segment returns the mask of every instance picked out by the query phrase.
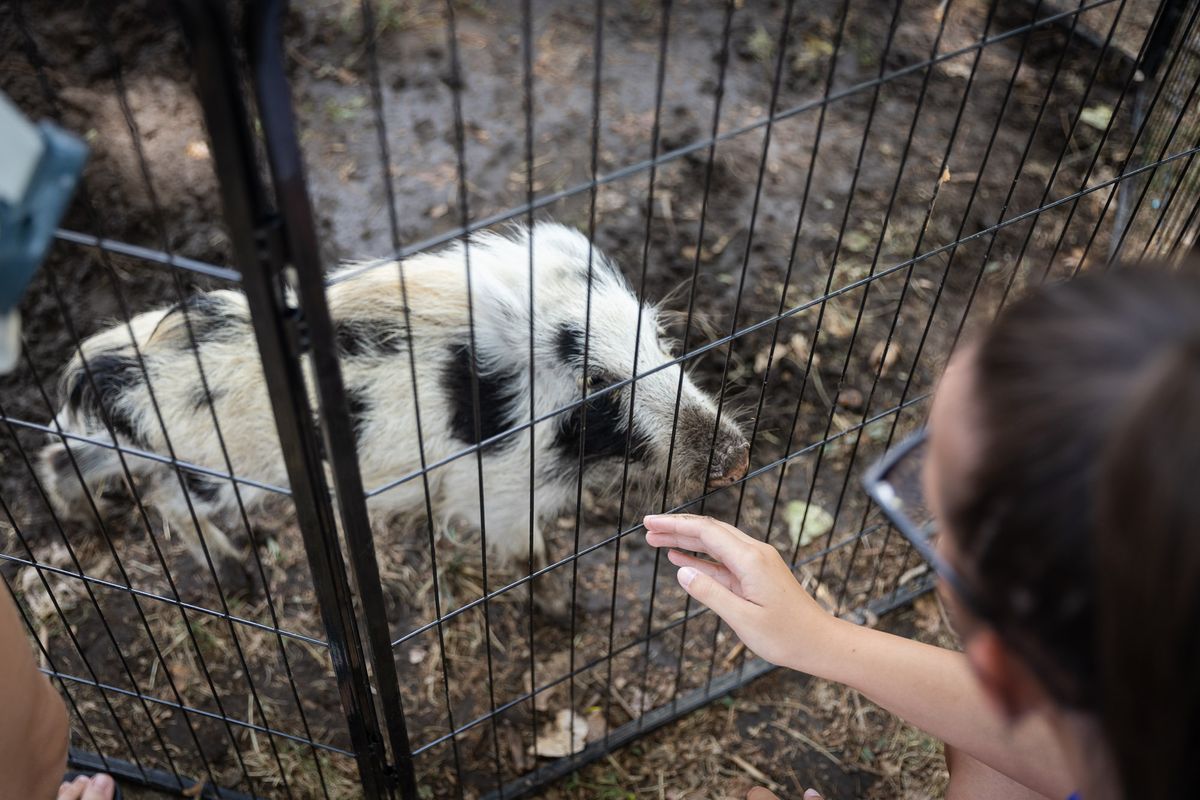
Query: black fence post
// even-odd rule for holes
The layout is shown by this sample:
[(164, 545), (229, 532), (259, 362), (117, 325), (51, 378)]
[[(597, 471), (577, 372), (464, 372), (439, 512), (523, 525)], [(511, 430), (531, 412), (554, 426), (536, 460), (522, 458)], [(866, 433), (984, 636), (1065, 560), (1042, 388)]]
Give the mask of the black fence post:
[(375, 682), (392, 751), (393, 776), (404, 799), (416, 800), (416, 783), (373, 535), (357, 455), (355, 433), (340, 368), (334, 326), (328, 307), (315, 224), (307, 187), (284, 60), (282, 23), (287, 6), (286, 0), (258, 0), (247, 7), (245, 37), (266, 150), (290, 264), (295, 268), (298, 294), (310, 338), (311, 356), (329, 462), (338, 508), (366, 630)]
[[(1142, 58), (1131, 67), (1141, 73), (1134, 95), (1129, 124), (1133, 133), (1143, 128), (1146, 116), (1154, 110), (1150, 105), (1158, 104), (1148, 100), (1148, 93), (1156, 97), (1158, 84), (1168, 77), (1163, 74), (1165, 57), (1172, 52), (1172, 45), (1179, 35), (1178, 47), (1187, 47), (1179, 28), (1184, 12), (1195, 0), (1161, 0), (1156, 26), (1149, 33)], [(1135, 221), (1136, 210), (1131, 207), (1132, 198), (1145, 181), (1153, 181), (1155, 171), (1141, 179), (1121, 181), (1117, 188), (1117, 205), (1112, 232), (1110, 237), (1108, 259), (1116, 258), (1118, 246), (1124, 241), (1128, 229)], [(1193, 243), (1193, 250), (1200, 248), (1200, 236)], [(1138, 148), (1139, 152), (1147, 147), (1145, 141), (1141, 141)], [(1169, 72), (1171, 65), (1167, 64), (1165, 69)]]
[(386, 769), (386, 754), (338, 534), (332, 499), (326, 480), (321, 444), (300, 363), (309, 341), (306, 315), (288, 301), (287, 290), (287, 244), (280, 218), (273, 213), (260, 180), (254, 146), (231, 43), (231, 31), (223, 0), (174, 0), (187, 42), (220, 186), (221, 197), (253, 323), (297, 515), (324, 624), (351, 740), (361, 777), (364, 798), (393, 797), (393, 788)]

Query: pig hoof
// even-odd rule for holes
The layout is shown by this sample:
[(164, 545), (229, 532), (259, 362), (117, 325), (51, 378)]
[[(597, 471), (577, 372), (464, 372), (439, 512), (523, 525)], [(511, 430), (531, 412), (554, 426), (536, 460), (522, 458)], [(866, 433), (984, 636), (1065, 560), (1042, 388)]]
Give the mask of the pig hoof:
[(535, 608), (541, 618), (558, 627), (566, 627), (569, 623), (571, 615), (571, 598), (569, 588), (563, 585), (561, 581), (555, 580), (555, 576), (542, 576), (534, 582), (533, 600)]
[(222, 592), (226, 598), (249, 599), (255, 595), (257, 587), (257, 581), (241, 560), (229, 556), (217, 562), (216, 566)]

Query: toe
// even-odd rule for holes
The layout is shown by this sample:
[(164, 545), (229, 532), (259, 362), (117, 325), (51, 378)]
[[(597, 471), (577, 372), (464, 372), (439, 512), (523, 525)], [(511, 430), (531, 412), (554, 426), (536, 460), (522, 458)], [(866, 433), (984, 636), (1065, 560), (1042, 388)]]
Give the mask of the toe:
[(113, 780), (108, 774), (97, 774), (91, 778), (82, 796), (82, 800), (112, 800), (115, 792), (115, 785)]
[(80, 800), (86, 787), (89, 785), (89, 777), (81, 775), (71, 781), (62, 783), (56, 796), (56, 800)]
[(774, 793), (767, 789), (762, 787), (753, 787), (747, 795), (747, 800), (780, 800)]

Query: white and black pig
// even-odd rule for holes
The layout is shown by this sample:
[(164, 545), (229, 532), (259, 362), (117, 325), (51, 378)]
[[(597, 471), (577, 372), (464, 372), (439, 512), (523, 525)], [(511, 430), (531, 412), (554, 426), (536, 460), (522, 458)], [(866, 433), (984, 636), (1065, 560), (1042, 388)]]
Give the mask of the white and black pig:
[[(672, 438), (680, 365), (642, 374), (670, 361), (654, 305), (640, 305), (617, 266), (597, 250), (593, 252), (587, 375), (583, 365), (590, 247), (584, 235), (555, 223), (538, 223), (534, 228), (474, 236), (466, 253), (461, 243), (405, 261), (412, 339), (407, 336), (397, 267), (348, 267), (331, 277), (328, 293), (365, 487), (378, 487), (420, 470), (409, 347), (415, 357), (421, 429), (426, 458), (432, 464), (530, 420), (530, 383), (533, 379), (537, 417), (576, 404), (536, 425), (534, 558), (543, 565), (547, 556), (540, 525), (574, 507), (582, 438), (585, 485), (600, 492), (619, 484), (628, 438), (632, 477), (662, 482)], [(190, 334), (180, 305), (150, 311), (89, 337), (83, 344), (90, 377), (76, 354), (61, 377), (58, 423), (68, 432), (108, 441), (105, 413), (120, 444), (165, 455), (168, 437), (177, 459), (225, 473), (226, 465), (211, 418), (214, 409), (235, 475), (283, 487), (288, 482), (245, 298), (234, 290), (197, 294), (186, 302)], [(433, 508), (440, 521), (457, 514), (476, 527), (485, 522), (489, 544), (503, 559), (525, 559), (529, 551), (530, 436), (527, 428), (509, 434), (482, 450), (485, 510), (479, 508), (476, 457), (470, 453), (428, 472)], [(747, 440), (726, 414), (718, 426), (715, 400), (684, 374), (672, 460), (672, 483), (685, 491), (729, 485), (747, 472)], [(184, 484), (209, 551), (221, 561), (241, 558), (224, 531), (238, 522), (237, 499), (230, 481), (183, 469)], [(195, 525), (177, 474), (169, 465), (132, 455), (125, 458), (145, 503), (156, 508), (200, 556)], [(41, 473), (59, 514), (86, 521), (89, 507), (62, 440), (56, 439), (41, 452)], [(72, 452), (92, 493), (125, 475), (114, 450), (69, 439)], [(370, 498), (369, 507), (376, 522), (425, 509), (422, 481), (414, 478)], [(637, 341), (637, 377), (632, 418), (630, 384), (589, 399), (585, 414), (578, 403), (584, 383), (593, 394), (633, 376)], [(248, 510), (261, 503), (267, 491), (240, 483), (239, 490)], [(475, 338), (470, 333), (466, 272), (469, 255)], [(470, 374), (473, 355), (478, 379), (478, 429)], [(534, 308), (529, 303), (529, 247), (533, 242)], [(529, 364), (530, 314), (534, 320), (534, 365)], [(206, 392), (191, 344), (194, 336), (208, 388)], [(151, 386), (129, 339), (131, 327)]]

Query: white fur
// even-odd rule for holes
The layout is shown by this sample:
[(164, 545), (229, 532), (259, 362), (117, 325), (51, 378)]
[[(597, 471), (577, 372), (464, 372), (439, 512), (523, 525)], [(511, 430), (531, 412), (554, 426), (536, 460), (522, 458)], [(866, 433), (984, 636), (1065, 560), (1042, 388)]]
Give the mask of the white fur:
[[(530, 420), (529, 232), (518, 228), (506, 236), (488, 234), (404, 261), (425, 461), (434, 464), (471, 446), (456, 435), (452, 418), (464, 398), (448, 396), (445, 378), (453, 346), (471, 339), (466, 277), (469, 258), (474, 319), (474, 348), (480, 375), (502, 372), (511, 391), (510, 426)], [(539, 564), (546, 558), (540, 524), (575, 507), (578, 456), (555, 441), (564, 422), (561, 414), (536, 425), (532, 449), (528, 427), (503, 444), (482, 450), (484, 508), (480, 509), (477, 456), (468, 454), (427, 472), (435, 516), (461, 515), (473, 526), (484, 525), (493, 550), (511, 560), (529, 555), (530, 456), (535, 462), (533, 546)], [(204, 371), (235, 475), (285, 487), (288, 481), (243, 295), (226, 291), (209, 294), (229, 324), (202, 329), (204, 310), (190, 311)], [(562, 359), (559, 342), (562, 325), (586, 325), (589, 243), (579, 232), (544, 222), (533, 229), (534, 325), (533, 383), (537, 417), (579, 401), (583, 379), (581, 368)], [(226, 467), (182, 313), (160, 308), (135, 317), (131, 323), (176, 458), (225, 473)], [(364, 485), (370, 490), (421, 470), (409, 353), (402, 346), (342, 356), (343, 381), (367, 406), (360, 431), (359, 459)], [(591, 252), (592, 274), (588, 360), (592, 373), (627, 380), (637, 367), (639, 375), (672, 360), (661, 344), (655, 307), (640, 305), (615, 266), (598, 249)], [(369, 331), (376, 320), (393, 337), (404, 318), (397, 263), (368, 268), (349, 266), (331, 277), (327, 296), (333, 318)], [(671, 440), (681, 367), (674, 365), (637, 379), (634, 421), (645, 440), (645, 459), (636, 469), (661, 478)], [(702, 485), (711, 441), (695, 432), (716, 422), (714, 401), (684, 375), (680, 408), (695, 423), (677, 436), (672, 470)], [(144, 380), (135, 380), (105, 405), (128, 420), (135, 436), (118, 435), (119, 442), (166, 455), (170, 449)], [(161, 511), (175, 529), (194, 536), (195, 528), (177, 475), (162, 464), (129, 455), (128, 466), (150, 485), (142, 497)], [(236, 500), (228, 480), (217, 480), (210, 499), (190, 493), (206, 542), (227, 556), (235, 553), (223, 530), (236, 521)], [(60, 512), (78, 517), (85, 503), (73, 470), (63, 470), (62, 444), (55, 442), (43, 451), (43, 473)], [(423, 481), (419, 476), (368, 499), (373, 519), (425, 509)], [(123, 473), (112, 451), (71, 442), (91, 489)], [(82, 346), (90, 362), (103, 353), (136, 359), (125, 324), (91, 336)], [(108, 441), (108, 432), (94, 409), (67, 406), (57, 416), (64, 430)], [(586, 484), (602, 488), (621, 475), (622, 458), (611, 457), (588, 464)], [(717, 463), (733, 463), (746, 444), (734, 425), (722, 423)], [(254, 510), (266, 492), (243, 484), (238, 488), (247, 507)], [(67, 367), (64, 385), (81, 378), (78, 355)], [(614, 392), (627, 416), (629, 386)]]

